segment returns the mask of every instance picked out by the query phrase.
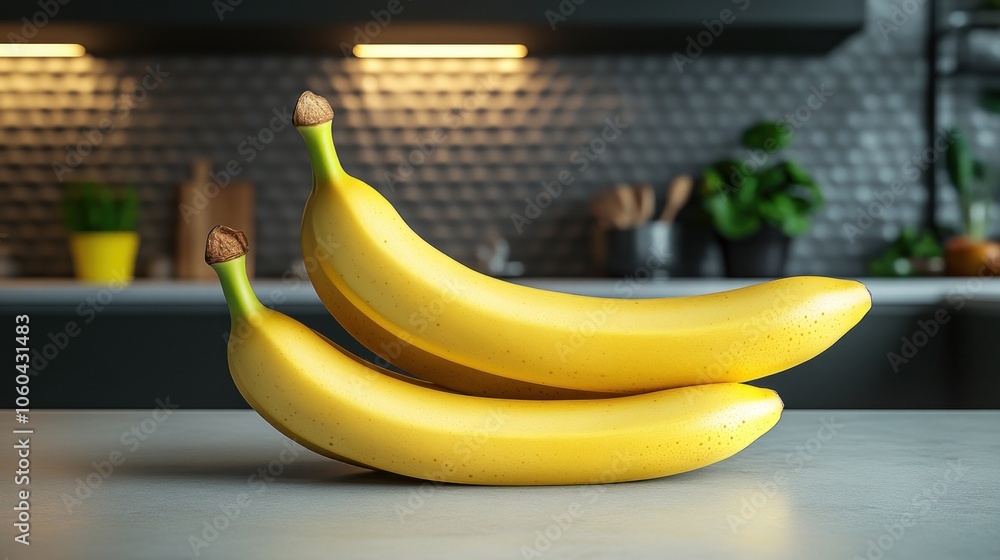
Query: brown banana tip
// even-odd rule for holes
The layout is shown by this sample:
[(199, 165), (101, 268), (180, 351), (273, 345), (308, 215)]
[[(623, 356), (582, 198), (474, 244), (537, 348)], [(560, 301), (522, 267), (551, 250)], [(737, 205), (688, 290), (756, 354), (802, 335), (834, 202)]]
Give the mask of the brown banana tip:
[(304, 126), (316, 126), (333, 120), (334, 116), (334, 112), (328, 101), (324, 98), (309, 91), (305, 91), (299, 98), (295, 106), (293, 113), (293, 126), (297, 127)]
[(222, 225), (217, 225), (209, 232), (206, 244), (205, 259), (207, 264), (212, 265), (233, 260), (247, 254), (249, 247), (248, 239), (244, 232)]

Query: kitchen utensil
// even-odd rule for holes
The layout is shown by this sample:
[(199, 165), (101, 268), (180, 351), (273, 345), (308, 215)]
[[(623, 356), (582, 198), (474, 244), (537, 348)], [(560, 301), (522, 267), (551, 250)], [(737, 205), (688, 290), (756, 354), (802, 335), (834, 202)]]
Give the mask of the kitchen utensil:
[[(639, 191), (625, 184), (617, 184), (612, 188), (599, 192), (590, 199), (590, 210), (596, 220), (592, 233), (591, 245), (594, 262), (597, 266), (604, 266), (608, 251), (608, 232), (626, 230), (635, 227), (639, 216), (645, 212), (652, 216), (653, 209), (645, 209), (649, 204), (647, 194), (640, 195)], [(653, 196), (655, 204), (655, 193)]]
[(680, 175), (671, 182), (668, 188), (666, 204), (659, 218), (660, 221), (667, 222), (673, 222), (679, 212), (687, 202), (690, 196), (693, 186), (693, 181), (691, 177), (687, 175)]
[(637, 211), (633, 225), (635, 227), (648, 222), (652, 219), (655, 211), (656, 198), (654, 188), (648, 183), (638, 183), (635, 187), (635, 191), (637, 203)]
[(617, 184), (614, 188), (615, 200), (617, 201), (617, 205), (612, 213), (612, 221), (617, 229), (627, 229), (633, 226), (635, 223), (637, 211), (637, 205), (632, 188), (625, 184)]
[[(255, 218), (255, 191), (254, 186), (250, 181), (231, 182), (231, 183), (221, 190), (219, 195), (211, 202), (209, 213), (212, 227), (219, 224), (234, 224), (247, 234), (249, 241), (254, 242)], [(249, 258), (247, 262), (248, 272), (252, 278), (254, 274), (254, 260)], [(209, 279), (215, 273), (210, 270)], [(203, 250), (200, 259), (204, 261)], [(210, 268), (203, 265), (200, 269)]]
[[(191, 178), (182, 182), (178, 188), (178, 208), (176, 236), (176, 253), (175, 270), (178, 278), (192, 280), (212, 280), (216, 278), (214, 271), (205, 264), (204, 254), (206, 233), (217, 224), (227, 224), (244, 231), (252, 244), (254, 235), (254, 188), (251, 182), (231, 180), (224, 186), (220, 186), (211, 177), (211, 160), (198, 159), (192, 162)], [(253, 260), (247, 262), (249, 272), (253, 274)]]
[(208, 279), (211, 270), (203, 272), (198, 270), (207, 266), (198, 266), (198, 256), (204, 253), (202, 238), (207, 234), (199, 234), (199, 232), (211, 230), (212, 225), (206, 211), (200, 208), (208, 203), (203, 200), (203, 187), (210, 181), (211, 160), (197, 159), (191, 163), (191, 177), (178, 185), (178, 212), (176, 226), (176, 258), (175, 271), (178, 278), (199, 278)]

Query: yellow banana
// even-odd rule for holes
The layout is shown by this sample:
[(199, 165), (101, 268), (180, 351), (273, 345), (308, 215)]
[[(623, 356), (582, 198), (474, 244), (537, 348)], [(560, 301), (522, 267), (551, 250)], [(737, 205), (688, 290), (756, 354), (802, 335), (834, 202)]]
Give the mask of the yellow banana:
[(352, 336), (385, 360), (402, 368), (410, 374), (431, 382), (440, 387), (448, 387), (465, 394), (488, 397), (524, 399), (580, 399), (612, 397), (614, 393), (568, 389), (520, 381), (487, 373), (460, 365), (424, 351), (402, 339), (393, 336), (350, 303), (325, 276), (311, 272), (313, 285), (323, 301), (336, 319)]
[(467, 484), (512, 485), (588, 484), (648, 479), (688, 471), (720, 461), (740, 451), (772, 427), (779, 419), (783, 404), (773, 391), (740, 384), (714, 384), (604, 399), (543, 401), (483, 398), (446, 392), (387, 376), (346, 355), (304, 325), (259, 303), (245, 273), (246, 238), (227, 228), (216, 228), (210, 235), (206, 257), (220, 277), (233, 320), (228, 349), (229, 368), (239, 390), (255, 410), (281, 432), (316, 452), (341, 460), (417, 478)]
[(358, 363), (376, 372), (410, 384), (446, 392), (457, 394), (464, 394), (446, 387), (439, 386), (425, 380), (406, 375), (403, 375), (370, 362), (347, 349), (317, 331), (313, 330), (312, 332), (333, 348)]
[(821, 277), (794, 277), (704, 296), (639, 300), (586, 297), (535, 289), (498, 280), (468, 269), (425, 242), (409, 228), (387, 200), (367, 184), (347, 174), (338, 160), (331, 134), (332, 110), (324, 98), (306, 91), (295, 106), (294, 123), (305, 140), (312, 163), (313, 187), (303, 216), (301, 240), (312, 284), (329, 310), (361, 343), (414, 375), (465, 392), (489, 395), (479, 384), (493, 375), (542, 386), (606, 393), (635, 393), (714, 382), (743, 382), (788, 369), (821, 353), (860, 321), (871, 307), (870, 292), (859, 282)]
[[(313, 234), (310, 221), (302, 220), (302, 249), (311, 281), (324, 304), (341, 325), (356, 339), (380, 357), (417, 377), (431, 382), (440, 387), (446, 387), (470, 395), (522, 399), (578, 399), (612, 397), (615, 392), (586, 391), (521, 381), (491, 374), (453, 362), (413, 345), (409, 336), (397, 337), (371, 319), (350, 301), (327, 276), (316, 271), (316, 263), (338, 247), (335, 240), (320, 240)], [(425, 327), (428, 316), (434, 317), (434, 302), (430, 306), (412, 317), (413, 330), (418, 333)], [(297, 105), (297, 109), (307, 110), (305, 106)]]

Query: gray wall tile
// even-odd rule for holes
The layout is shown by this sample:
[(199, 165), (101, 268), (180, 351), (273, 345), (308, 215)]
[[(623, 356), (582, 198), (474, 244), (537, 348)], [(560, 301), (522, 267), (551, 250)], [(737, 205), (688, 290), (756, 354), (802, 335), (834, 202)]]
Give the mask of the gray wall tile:
[[(211, 156), (218, 169), (234, 159), (243, 167), (239, 178), (255, 181), (258, 191), (257, 273), (277, 277), (298, 257), (298, 220), (311, 183), (308, 161), (300, 138), (289, 126), (275, 133), (266, 148), (247, 162), (238, 145), (267, 127), (274, 109), (290, 108), (303, 88), (328, 96), (336, 111), (335, 135), (345, 167), (383, 192), (421, 236), (462, 262), (474, 261), (474, 243), (492, 228), (510, 239), (514, 258), (525, 262), (529, 275), (593, 275), (588, 256), (589, 229), (586, 202), (591, 195), (617, 181), (651, 181), (661, 190), (676, 173), (695, 173), (715, 159), (739, 154), (740, 131), (760, 118), (778, 118), (806, 104), (812, 86), (830, 88), (835, 94), (795, 130), (795, 146), (787, 153), (816, 175), (825, 188), (828, 204), (809, 233), (795, 243), (788, 273), (861, 275), (866, 260), (905, 224), (918, 222), (927, 197), (918, 178), (869, 230), (849, 241), (843, 231), (878, 192), (903, 175), (903, 164), (923, 149), (922, 107), (926, 76), (922, 56), (927, 15), (924, 9), (887, 38), (871, 23), (892, 9), (890, 0), (870, 1), (869, 28), (824, 57), (703, 55), (679, 72), (670, 55), (530, 58), (518, 61), (358, 60), (335, 57), (137, 57), (34, 60), (0, 59), (0, 226), (25, 275), (68, 275), (72, 271), (58, 212), (59, 183), (51, 167), (106, 117), (117, 125), (66, 179), (138, 182), (142, 199), (142, 261), (171, 252), (174, 189), (194, 157)], [(519, 235), (510, 218), (563, 169), (575, 179), (542, 215)], [(599, 137), (607, 119), (618, 115), (631, 125), (584, 169), (570, 158), (575, 150)], [(384, 178), (440, 127), (446, 134), (407, 178), (391, 189)], [(141, 85), (148, 64), (171, 74), (122, 117), (119, 99)], [(983, 125), (980, 137), (992, 145), (1000, 136), (1000, 118)], [(955, 198), (944, 195), (941, 215), (948, 220)]]

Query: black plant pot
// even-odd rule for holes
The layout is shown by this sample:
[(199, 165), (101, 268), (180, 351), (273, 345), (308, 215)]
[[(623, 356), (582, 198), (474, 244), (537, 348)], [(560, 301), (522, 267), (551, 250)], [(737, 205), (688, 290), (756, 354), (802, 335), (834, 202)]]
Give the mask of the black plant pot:
[(737, 240), (721, 238), (721, 245), (726, 274), (729, 277), (748, 278), (771, 277), (783, 277), (789, 247), (791, 239), (780, 230), (771, 226), (764, 225), (756, 234), (746, 238)]

